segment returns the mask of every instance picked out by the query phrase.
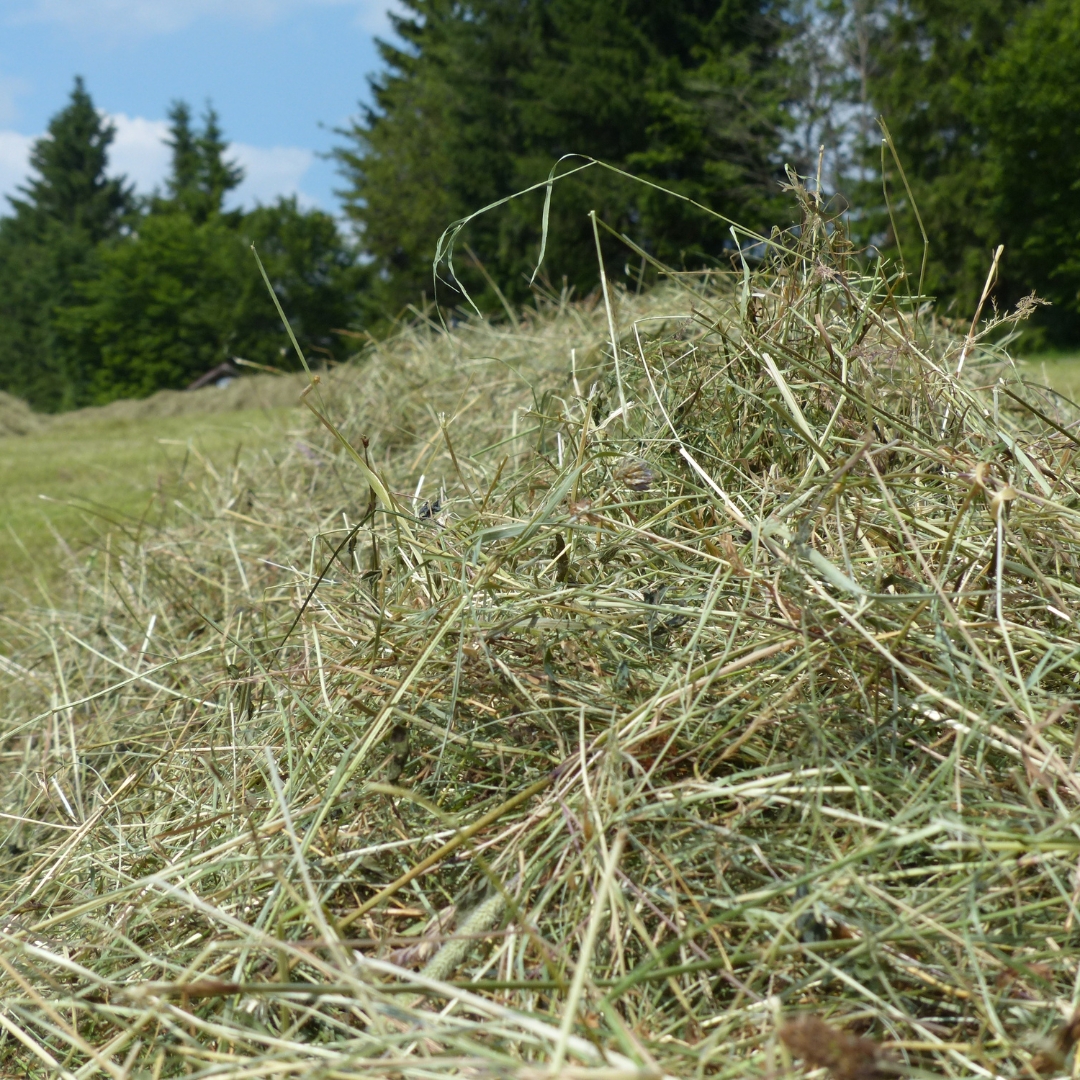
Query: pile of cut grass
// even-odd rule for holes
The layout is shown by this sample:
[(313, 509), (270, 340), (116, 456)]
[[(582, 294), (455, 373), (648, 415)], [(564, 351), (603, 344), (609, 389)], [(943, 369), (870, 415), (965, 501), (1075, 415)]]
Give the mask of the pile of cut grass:
[(234, 379), (223, 386), (208, 385), (196, 390), (159, 390), (143, 399), (120, 399), (104, 405), (87, 407), (56, 417), (54, 421), (69, 424), (73, 422), (92, 423), (105, 420), (118, 421), (136, 421), (257, 410), (269, 411), (293, 406), (306, 381), (302, 376), (290, 374), (257, 374)]
[(1039, 1045), (1072, 1006), (1080, 959), (1077, 724), (1080, 483), (1070, 417), (1056, 399), (1020, 383), (999, 351), (937, 333), (897, 306), (895, 280), (861, 276), (809, 197), (803, 229), (771, 240), (764, 263), (730, 279), (682, 279), (645, 297), (614, 296), (617, 362), (605, 350), (606, 310), (553, 297), (515, 328), (466, 323), (449, 336), (418, 325), (374, 352), (333, 395), (307, 394), (324, 421), (304, 442), (206, 479), (204, 499), (174, 525), (102, 554), (82, 571), (75, 605), (29, 624), (35, 644), (7, 658), (0, 799), (7, 854), (0, 868), (0, 1064), (39, 1075), (310, 1077), (775, 1076), (793, 1051), (825, 1065), (810, 1022), (777, 1040), (779, 1013), (815, 1012), (877, 1041), (898, 1068), (989, 1077), (1047, 1065)]
[(43, 425), (42, 417), (34, 413), (24, 401), (0, 390), (0, 437), (23, 435), (40, 430)]

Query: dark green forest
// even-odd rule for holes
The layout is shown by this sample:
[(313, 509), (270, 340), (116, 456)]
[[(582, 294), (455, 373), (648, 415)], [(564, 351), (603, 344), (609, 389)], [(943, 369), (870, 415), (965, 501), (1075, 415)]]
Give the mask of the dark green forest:
[[(229, 153), (225, 119), (176, 101), (170, 110), (171, 173), (163, 190), (139, 194), (107, 168), (112, 131), (80, 78), (32, 152), (32, 174), (0, 220), (0, 388), (51, 412), (183, 386), (232, 356), (280, 369), (294, 365), (286, 335), (250, 252), (254, 243), (300, 343), (315, 362), (343, 361), (365, 334), (379, 336), (417, 305), (434, 301), (449, 311), (463, 301), (461, 289), (498, 316), (539, 289), (587, 294), (599, 276), (590, 210), (610, 228), (602, 234), (609, 274), (636, 288), (643, 264), (617, 236), (674, 268), (729, 267), (735, 243), (721, 221), (630, 177), (642, 178), (760, 231), (792, 224), (786, 170), (816, 176), (820, 145), (825, 147), (822, 179), (831, 212), (843, 217), (864, 259), (915, 277), (922, 257), (920, 219), (931, 241), (926, 290), (957, 316), (971, 316), (997, 244), (1006, 246), (993, 300), (1009, 306), (1033, 291), (1048, 302), (1027, 332), (1024, 348), (1074, 347), (1080, 335), (1080, 0), (638, 0), (405, 0), (355, 120), (335, 137), (341, 204), (336, 215), (286, 199), (244, 211), (227, 208), (242, 175)], [(567, 173), (586, 159), (595, 158), (619, 169), (589, 168), (556, 185), (541, 276), (530, 282), (541, 244), (542, 190), (512, 201), (471, 221), (458, 238), (453, 270), (431, 271), (438, 239), (452, 222), (546, 179), (554, 166)], [(881, 119), (896, 150), (883, 156)]]

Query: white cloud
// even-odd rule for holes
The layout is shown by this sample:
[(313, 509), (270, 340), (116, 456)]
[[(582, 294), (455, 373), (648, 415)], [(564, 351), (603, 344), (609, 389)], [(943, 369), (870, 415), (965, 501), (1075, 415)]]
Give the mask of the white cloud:
[[(250, 208), (257, 201), (269, 203), (281, 195), (297, 195), (302, 205), (311, 206), (316, 202), (302, 192), (301, 183), (314, 159), (313, 150), (296, 147), (259, 147), (241, 143), (229, 145), (228, 158), (237, 160), (244, 168), (246, 178), (229, 200), (230, 205)], [(170, 152), (164, 141), (168, 133), (168, 121), (126, 116), (122, 113), (109, 116), (116, 129), (115, 139), (110, 149), (110, 174), (126, 176), (142, 194), (163, 186), (169, 172)], [(0, 129), (0, 195), (15, 194), (17, 186), (24, 184), (29, 172), (29, 152), (35, 137)], [(0, 215), (8, 209), (6, 203), (0, 203)]]
[(115, 127), (116, 134), (109, 153), (110, 170), (114, 175), (123, 174), (142, 192), (147, 193), (162, 185), (169, 171), (170, 151), (164, 140), (168, 134), (168, 122), (163, 120), (151, 120), (141, 117), (132, 117), (119, 113), (108, 117)]
[[(0, 195), (16, 195), (18, 186), (24, 184), (29, 172), (29, 155), (33, 139), (13, 131), (0, 131)], [(0, 213), (4, 213), (10, 208), (5, 200), (0, 199)]]
[(355, 7), (358, 24), (365, 29), (381, 30), (387, 25), (386, 10), (394, 0), (23, 0), (21, 6), (10, 13), (7, 22), (49, 22), (79, 31), (98, 30), (110, 37), (151, 35), (177, 31), (206, 16), (267, 24), (306, 8), (332, 6)]
[(30, 91), (30, 84), (23, 79), (5, 76), (0, 76), (0, 123), (7, 123), (16, 119), (19, 111), (16, 104), (16, 98)]
[(355, 24), (359, 28), (373, 35), (384, 37), (389, 34), (391, 27), (389, 16), (391, 12), (398, 14), (404, 14), (404, 9), (400, 3), (395, 1), (389, 3), (383, 2), (358, 3)]
[(314, 153), (310, 150), (293, 147), (262, 148), (240, 143), (232, 143), (229, 148), (229, 156), (236, 159), (244, 168), (245, 180), (233, 194), (231, 202), (249, 207), (256, 201), (267, 203), (282, 195), (297, 195), (301, 204), (311, 206), (315, 202), (302, 193), (300, 183), (314, 160)]

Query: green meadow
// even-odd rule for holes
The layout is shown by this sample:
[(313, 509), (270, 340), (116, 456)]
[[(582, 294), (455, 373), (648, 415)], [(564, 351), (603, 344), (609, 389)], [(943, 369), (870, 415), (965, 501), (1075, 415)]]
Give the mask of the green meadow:
[(169, 516), (201, 482), (209, 469), (227, 469), (238, 455), (281, 444), (299, 413), (295, 408), (278, 406), (169, 416), (126, 416), (116, 410), (86, 410), (49, 419), (38, 431), (0, 437), (0, 587), (41, 598), (42, 588), (51, 593), (73, 560), (83, 559), (111, 528), (135, 531)]
[(1018, 362), (1022, 374), (1027, 381), (1047, 386), (1075, 402), (1080, 400), (1080, 353), (1071, 352), (1051, 352), (1044, 354), (1038, 354)]

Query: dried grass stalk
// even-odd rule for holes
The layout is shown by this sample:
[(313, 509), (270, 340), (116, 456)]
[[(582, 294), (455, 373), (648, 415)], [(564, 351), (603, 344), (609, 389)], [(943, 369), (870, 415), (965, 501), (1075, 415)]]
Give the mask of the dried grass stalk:
[[(988, 1077), (1031, 1065), (1030, 1048), (1073, 992), (1077, 956), (1077, 684), (1080, 679), (1080, 478), (1072, 407), (1019, 379), (999, 344), (900, 303), (904, 282), (859, 270), (841, 233), (805, 194), (803, 227), (768, 243), (735, 276), (680, 277), (643, 298), (610, 289), (610, 306), (544, 294), (517, 326), (462, 322), (449, 337), (420, 320), (305, 397), (321, 415), (275, 455), (242, 457), (175, 506), (171, 525), (121, 536), (74, 573), (69, 607), (6, 615), (0, 794), (0, 1060), (4, 1068), (66, 1076), (535, 1077), (564, 1055), (564, 1076), (774, 1076), (772, 1002), (848, 1021), (895, 1046), (897, 1067)], [(882, 1063), (862, 1039), (806, 1020), (783, 1036), (804, 1061), (853, 1078)], [(621, 327), (618, 384), (607, 350), (612, 327)]]

